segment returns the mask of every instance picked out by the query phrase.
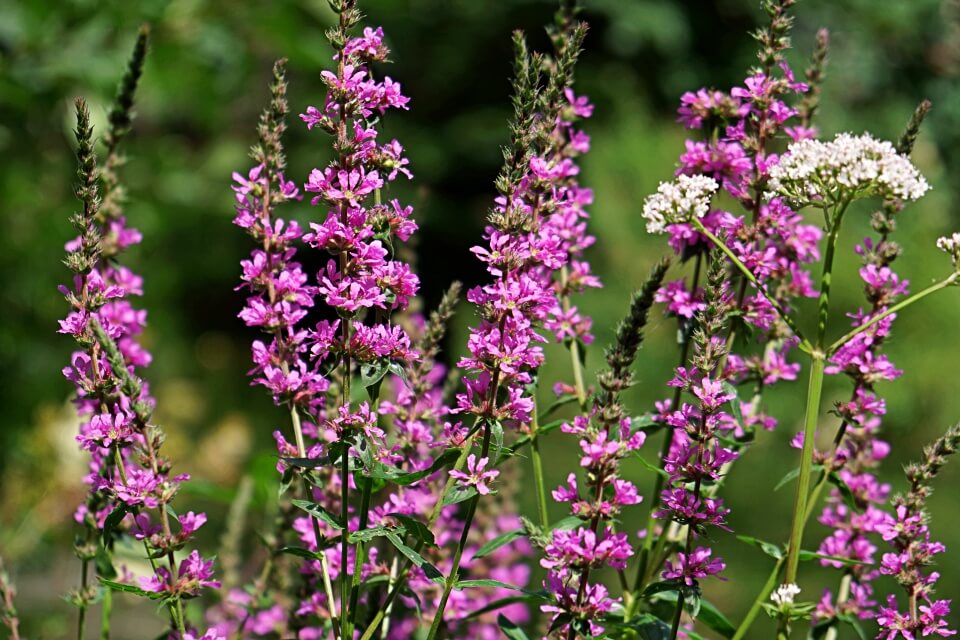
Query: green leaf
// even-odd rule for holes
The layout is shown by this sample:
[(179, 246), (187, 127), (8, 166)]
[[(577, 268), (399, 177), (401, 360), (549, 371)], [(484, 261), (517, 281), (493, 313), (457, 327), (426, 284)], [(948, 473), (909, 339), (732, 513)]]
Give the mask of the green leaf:
[(386, 515), (400, 521), (407, 533), (423, 544), (431, 547), (436, 546), (435, 538), (431, 531), (420, 521), (410, 516), (398, 513), (390, 513)]
[(291, 501), (293, 505), (297, 507), (331, 527), (337, 530), (342, 530), (343, 528), (339, 522), (337, 517), (319, 504), (308, 501), (295, 499)]
[(551, 530), (571, 530), (584, 524), (583, 520), (576, 516), (568, 516), (558, 521), (551, 526)]
[(504, 433), (502, 424), (498, 421), (494, 421), (489, 426), (492, 442), (492, 449), (488, 458), (495, 463), (498, 460), (503, 449)]
[(772, 558), (779, 560), (783, 558), (783, 550), (780, 546), (750, 536), (738, 535), (737, 539), (757, 547)]
[(442, 573), (433, 565), (425, 560), (417, 551), (411, 548), (404, 543), (397, 534), (391, 531), (387, 531), (384, 535), (399, 551), (418, 567), (422, 569), (428, 578), (436, 584), (444, 584), (446, 579)]
[(102, 533), (103, 544), (106, 545), (110, 542), (113, 532), (120, 524), (127, 514), (132, 512), (131, 507), (125, 504), (120, 504), (108, 515), (105, 521)]
[(669, 474), (658, 466), (652, 463), (644, 458), (639, 451), (635, 451), (634, 454), (637, 460), (647, 469), (665, 478), (669, 478)]
[(154, 600), (160, 600), (165, 598), (165, 593), (150, 592), (135, 586), (98, 577), (99, 582), (110, 589), (115, 591), (129, 593)]
[(302, 547), (286, 546), (279, 549), (278, 553), (296, 556), (299, 557), (310, 560), (316, 560), (319, 558), (318, 553)]
[[(781, 479), (774, 488), (775, 492), (798, 477), (800, 473), (800, 469), (799, 467), (792, 470), (785, 475)], [(824, 467), (818, 464), (811, 467), (813, 471), (822, 471)]]
[(734, 397), (729, 401), (732, 413), (738, 425), (745, 431), (747, 430), (744, 421), (741, 409), (739, 395), (737, 388), (733, 386), (729, 381), (723, 381), (723, 388), (726, 393), (733, 394)]
[(479, 494), (474, 486), (464, 487), (458, 484), (452, 487), (445, 497), (443, 501), (444, 506), (461, 503)]
[(405, 486), (412, 484), (417, 481), (430, 476), (442, 468), (456, 461), (460, 454), (460, 449), (447, 449), (437, 458), (436, 458), (429, 468), (415, 472), (404, 472), (393, 467), (381, 464), (374, 466), (370, 474), (371, 478), (382, 479), (397, 484)]
[(476, 559), (482, 558), (513, 541), (526, 535), (527, 531), (523, 528), (519, 528), (504, 533), (489, 541), (485, 544), (474, 554), (473, 558)]
[(517, 603), (532, 604), (549, 600), (547, 593), (542, 591), (532, 594), (528, 593), (524, 595), (510, 596), (496, 600), (481, 608), (474, 611), (467, 615), (465, 619), (470, 619)]
[(641, 595), (641, 598), (648, 598), (653, 595), (668, 592), (677, 592), (685, 586), (682, 582), (675, 580), (665, 580), (652, 583), (646, 588)]
[(494, 579), (473, 579), (471, 580), (460, 580), (454, 586), (459, 589), (479, 587), (486, 587), (501, 588), (526, 593), (530, 593), (520, 587)]
[(354, 544), (358, 542), (367, 542), (377, 537), (387, 536), (391, 531), (384, 527), (380, 526), (349, 533), (348, 537), (348, 543)]
[(855, 566), (864, 564), (863, 562), (843, 557), (822, 554), (807, 550), (802, 550), (802, 548), (798, 554), (798, 559), (801, 561), (807, 561), (816, 559), (821, 560), (826, 560), (836, 562), (846, 566)]
[(577, 402), (577, 398), (575, 395), (565, 394), (556, 399), (543, 410), (538, 416), (538, 422), (544, 422), (550, 414), (568, 404)]
[(854, 616), (850, 614), (839, 614), (837, 619), (851, 626), (857, 635), (862, 640), (868, 640), (868, 637), (859, 620)]
[(310, 469), (318, 468), (331, 465), (336, 462), (328, 456), (323, 456), (318, 458), (281, 457), (280, 459), (285, 463), (290, 466), (301, 468)]
[(705, 600), (701, 600), (701, 605), (698, 620), (703, 624), (720, 635), (725, 638), (732, 638), (736, 631), (735, 627), (723, 614), (715, 605)]
[(523, 630), (523, 629), (514, 623), (502, 614), (499, 614), (498, 619), (498, 624), (501, 630), (509, 640), (529, 640), (529, 638)]
[(846, 482), (841, 479), (837, 473), (831, 473), (828, 477), (829, 482), (838, 490), (843, 498), (846, 505), (859, 512), (864, 511), (858, 503), (852, 489), (848, 486)]

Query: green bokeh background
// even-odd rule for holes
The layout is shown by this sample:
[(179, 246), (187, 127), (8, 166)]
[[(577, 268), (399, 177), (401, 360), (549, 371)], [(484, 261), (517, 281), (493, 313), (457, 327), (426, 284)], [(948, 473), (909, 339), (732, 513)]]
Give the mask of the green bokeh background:
[[(283, 426), (283, 416), (259, 390), (251, 392), (244, 376), (252, 334), (235, 318), (243, 297), (233, 289), (249, 243), (231, 221), (230, 171), (245, 168), (273, 58), (289, 57), (290, 101), (294, 113), (323, 100), (319, 72), (330, 63), (324, 32), (332, 17), (325, 0), (103, 0), (16, 0), (0, 3), (0, 387), (0, 552), (19, 585), (24, 631), (31, 638), (66, 636), (73, 611), (58, 597), (77, 584), (79, 569), (69, 550), (84, 463), (73, 445), (74, 423), (61, 370), (72, 344), (54, 331), (66, 305), (55, 289), (68, 275), (60, 260), (71, 229), (66, 219), (73, 210), (70, 100), (77, 94), (89, 98), (99, 130), (139, 23), (151, 22), (154, 36), (140, 95), (124, 176), (130, 192), (128, 218), (146, 237), (127, 259), (145, 277), (150, 323), (145, 339), (156, 358), (149, 373), (172, 458), (200, 481), (178, 504), (205, 507), (212, 516), (201, 543), (208, 552), (215, 550), (229, 497), (242, 475), (254, 477), (261, 507), (273, 481), (270, 432)], [(589, 256), (606, 286), (583, 297), (582, 308), (594, 316), (598, 344), (587, 353), (591, 377), (630, 294), (665, 248), (662, 239), (646, 236), (639, 214), (642, 198), (670, 175), (685, 136), (673, 116), (679, 93), (705, 85), (727, 88), (740, 81), (756, 50), (747, 33), (760, 24), (759, 3), (751, 0), (584, 0), (591, 27), (578, 75), (578, 91), (588, 93), (598, 109), (587, 125), (594, 147), (583, 163), (583, 182), (596, 190), (591, 230), (599, 239)], [(476, 242), (492, 196), (509, 107), (510, 30), (524, 28), (536, 46), (547, 46), (541, 27), (552, 15), (553, 3), (530, 0), (368, 0), (362, 4), (372, 23), (384, 25), (396, 62), (387, 70), (413, 98), (411, 112), (388, 116), (385, 131), (407, 145), (417, 180), (397, 187), (397, 196), (415, 206), (420, 225), (418, 267), (428, 308), (453, 277), (472, 285), (484, 277), (468, 250)], [(818, 27), (831, 28), (831, 58), (819, 124), (824, 133), (867, 130), (894, 139), (920, 98), (935, 104), (913, 155), (934, 189), (921, 203), (904, 211), (898, 236), (906, 252), (897, 269), (918, 290), (946, 272), (948, 260), (932, 248), (935, 238), (960, 227), (955, 193), (960, 186), (960, 108), (958, 3), (929, 0), (805, 0), (798, 4), (792, 61), (804, 67)], [(905, 485), (899, 467), (959, 417), (960, 297), (953, 289), (901, 315), (888, 351), (905, 376), (879, 389), (889, 402), (885, 433), (895, 447), (882, 475), (897, 491)], [(786, 538), (792, 490), (772, 488), (796, 460), (787, 442), (802, 420), (803, 383), (784, 384), (767, 398), (782, 427), (765, 435), (734, 470), (725, 491), (735, 531), (773, 540)], [(722, 533), (714, 542), (729, 564), (729, 581), (708, 583), (705, 594), (738, 621), (769, 568), (768, 559)], [(959, 464), (944, 471), (932, 502), (934, 535), (947, 544), (940, 593), (960, 595), (960, 563), (950, 562), (960, 545)], [(663, 396), (674, 358), (673, 324), (657, 315), (639, 360), (638, 385), (628, 396), (635, 412)], [(861, 303), (853, 245), (867, 230), (867, 206), (853, 213), (838, 264), (836, 310), (851, 310)], [(287, 144), (292, 176), (299, 181), (329, 157), (325, 139), (293, 121)], [(558, 433), (547, 441), (547, 484), (556, 485), (576, 464), (573, 440)], [(122, 602), (116, 638), (141, 638), (153, 611)], [(838, 574), (808, 566), (801, 574), (805, 597), (818, 598), (820, 586), (837, 584)], [(449, 358), (461, 351), (472, 310), (463, 305), (449, 342)], [(549, 383), (565, 375), (564, 354), (556, 349), (543, 375)], [(848, 395), (848, 382), (831, 379), (824, 404)], [(653, 480), (638, 464), (626, 472), (643, 487)], [(519, 490), (523, 512), (532, 513), (531, 492)], [(639, 529), (642, 509), (624, 524), (627, 531)], [(316, 214), (305, 204), (294, 214), (303, 221)], [(824, 533), (817, 524), (808, 533), (809, 547)], [(262, 515), (254, 508), (249, 530), (257, 529)], [(769, 629), (759, 625), (753, 637), (768, 637)], [(824, 418), (829, 436), (836, 423)]]

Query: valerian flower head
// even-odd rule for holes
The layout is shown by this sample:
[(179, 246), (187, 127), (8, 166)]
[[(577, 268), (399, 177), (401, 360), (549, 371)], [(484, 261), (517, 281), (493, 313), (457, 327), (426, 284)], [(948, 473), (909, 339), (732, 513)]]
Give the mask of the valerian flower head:
[(694, 218), (703, 218), (709, 210), (710, 199), (720, 186), (713, 178), (701, 175), (680, 175), (674, 182), (662, 182), (659, 186), (657, 192), (647, 197), (644, 204), (642, 215), (647, 222), (647, 233), (664, 233), (668, 224), (688, 222)]
[(960, 232), (956, 232), (949, 236), (945, 236), (938, 239), (936, 243), (937, 248), (947, 253), (950, 257), (956, 270), (960, 272)]
[(831, 142), (810, 139), (800, 140), (790, 145), (778, 164), (770, 169), (769, 189), (798, 202), (835, 204), (856, 199), (874, 196), (893, 199), (915, 201), (922, 197), (929, 189), (929, 185), (909, 158), (899, 153), (891, 142), (874, 139), (869, 133), (856, 136), (841, 132)]
[(779, 585), (778, 589), (769, 597), (773, 602), (779, 606), (788, 605), (793, 604), (796, 596), (800, 593), (801, 590), (798, 585), (790, 583)]

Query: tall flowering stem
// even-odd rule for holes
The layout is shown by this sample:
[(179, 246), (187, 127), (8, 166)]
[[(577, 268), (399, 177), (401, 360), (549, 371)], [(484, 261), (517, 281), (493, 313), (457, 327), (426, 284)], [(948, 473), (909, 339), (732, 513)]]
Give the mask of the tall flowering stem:
[(669, 263), (661, 260), (653, 269), (646, 283), (633, 297), (628, 315), (619, 325), (614, 343), (606, 353), (608, 368), (598, 376), (599, 390), (589, 411), (562, 425), (562, 431), (580, 437), (581, 465), (586, 475), (580, 484), (575, 473), (569, 474), (566, 485), (553, 491), (555, 501), (571, 504), (571, 513), (584, 523), (571, 530), (554, 530), (550, 532), (541, 564), (548, 572), (544, 585), (551, 596), (551, 603), (542, 605), (541, 610), (553, 614), (550, 632), (574, 638), (577, 633), (596, 635), (603, 632), (602, 617), (610, 612), (616, 602), (600, 581), (590, 582), (591, 573), (608, 566), (622, 572), (633, 552), (626, 534), (615, 532), (614, 524), (623, 507), (641, 503), (636, 485), (620, 477), (620, 464), (625, 457), (632, 456), (644, 443), (647, 434), (634, 428), (620, 399), (621, 393), (633, 384), (632, 367), (643, 339), (643, 330)]
[[(482, 431), (480, 459), (474, 461), (471, 480), (482, 477), (480, 470), (487, 466), (491, 435), (500, 443), (504, 425), (528, 432), (535, 423), (536, 404), (528, 389), (544, 359), (539, 328), (555, 323), (559, 338), (581, 339), (590, 324), (559, 318), (564, 312), (557, 300), (575, 290), (569, 281), (556, 290), (552, 276), (585, 247), (581, 217), (589, 194), (570, 179), (579, 171), (567, 155), (577, 152), (577, 132), (570, 126), (579, 105), (569, 86), (586, 27), (579, 22), (557, 36), (557, 57), (543, 86), (543, 71), (547, 66), (542, 56), (529, 53), (521, 33), (515, 34), (515, 90), (511, 145), (504, 150), (505, 165), (495, 184), (499, 194), (484, 234), (489, 246), (476, 248), (472, 251), (485, 263), (494, 282), (470, 290), (466, 298), (480, 308), (482, 322), (471, 330), (468, 346), (470, 354), (458, 363), (471, 374), (464, 379), (466, 391), (457, 397), (459, 411), (476, 416), (476, 428)], [(472, 493), (458, 550), (429, 637), (437, 635), (449, 593), (455, 585), (463, 546), (467, 540), (480, 492), (467, 481), (464, 487)], [(586, 286), (590, 278), (584, 263), (578, 269), (580, 287)], [(574, 113), (558, 120), (563, 104)], [(546, 514), (543, 502), (539, 513)], [(586, 101), (579, 101), (581, 111)]]
[[(829, 590), (825, 591), (813, 616), (822, 625), (828, 625), (825, 638), (832, 640), (837, 636), (837, 621), (854, 616), (864, 620), (875, 615), (871, 583), (877, 575), (870, 537), (878, 533), (887, 516), (880, 508), (889, 494), (889, 487), (880, 483), (874, 474), (875, 469), (888, 453), (889, 445), (877, 437), (886, 406), (875, 390), (876, 381), (893, 381), (902, 374), (882, 352), (896, 316), (888, 315), (882, 323), (868, 322), (888, 310), (898, 298), (906, 294), (909, 283), (894, 272), (892, 266), (901, 253), (900, 246), (890, 238), (896, 227), (896, 217), (905, 204), (899, 199), (887, 198), (872, 217), (871, 225), (877, 236), (865, 238), (856, 248), (864, 263), (859, 271), (869, 308), (852, 314), (854, 326), (870, 325), (857, 339), (845, 342), (842, 347), (828, 349), (827, 374), (844, 374), (852, 380), (853, 388), (849, 403), (837, 403), (836, 412), (843, 418), (833, 441), (833, 451), (826, 456), (815, 452), (815, 458), (825, 466), (804, 515), (809, 516), (825, 483), (834, 477), (849, 490), (846, 495), (838, 489), (833, 490), (819, 518), (820, 522), (835, 531), (820, 544), (819, 553), (860, 563), (845, 567), (835, 603)], [(929, 103), (924, 101), (916, 111), (896, 147), (898, 153), (908, 156)], [(841, 567), (841, 562), (821, 560), (821, 564)]]
[[(60, 324), (60, 332), (75, 337), (81, 350), (74, 353), (64, 374), (76, 387), (76, 405), (83, 420), (77, 441), (91, 456), (91, 473), (85, 478), (92, 488), (87, 502), (78, 509), (76, 519), (86, 526), (87, 538), (76, 547), (83, 562), (81, 591), (73, 597), (79, 606), (78, 637), (83, 637), (86, 605), (94, 594), (87, 585), (89, 560), (101, 556), (105, 561), (98, 564), (98, 579), (106, 588), (138, 591), (141, 595), (159, 599), (169, 607), (173, 632), (185, 638), (187, 627), (182, 599), (198, 596), (203, 588), (220, 586), (212, 577), (212, 561), (205, 562), (195, 550), (178, 565), (174, 554), (188, 545), (193, 533), (207, 520), (204, 514), (187, 513), (178, 518), (179, 531), (173, 531), (169, 507), (186, 475), (171, 475), (171, 464), (158, 453), (164, 436), (152, 422), (154, 401), (136, 369), (149, 365), (151, 357), (136, 340), (145, 325), (146, 313), (132, 307), (125, 297), (142, 294), (142, 279), (117, 261), (124, 248), (141, 240), (139, 232), (126, 226), (116, 170), (122, 163), (117, 144), (129, 129), (134, 90), (141, 72), (146, 48), (147, 30), (142, 30), (110, 119), (111, 126), (106, 137), (108, 153), (105, 173), (98, 172), (88, 109), (82, 100), (76, 101), (79, 180), (77, 195), (83, 206), (71, 219), (80, 236), (67, 244), (67, 264), (75, 274), (72, 289), (60, 287), (73, 310)], [(109, 552), (118, 536), (129, 535), (142, 542), (153, 569), (153, 576), (141, 578), (141, 589), (115, 582)], [(105, 607), (102, 633), (109, 633), (109, 601)], [(163, 567), (155, 559), (166, 559)]]
[(889, 518), (880, 529), (883, 539), (893, 547), (893, 551), (883, 555), (879, 572), (885, 575), (893, 576), (902, 587), (907, 597), (906, 611), (899, 611), (896, 596), (889, 595), (886, 607), (880, 607), (877, 621), (880, 626), (880, 636), (889, 640), (899, 637), (910, 638), (934, 635), (945, 637), (956, 635), (957, 631), (949, 629), (947, 618), (950, 612), (950, 599), (933, 600), (934, 586), (939, 577), (939, 572), (928, 572), (924, 569), (933, 563), (933, 556), (945, 551), (944, 545), (931, 539), (928, 526), (929, 516), (926, 510), (926, 502), (932, 491), (930, 484), (947, 461), (947, 457), (956, 453), (960, 447), (960, 424), (950, 429), (932, 445), (924, 448), (924, 456), (921, 462), (908, 465), (905, 470), (910, 486), (908, 493), (896, 497), (893, 501), (895, 516)]
[[(726, 92), (706, 88), (683, 94), (677, 119), (692, 131), (702, 130), (701, 138), (688, 140), (673, 182), (663, 184), (643, 208), (649, 233), (669, 233), (669, 244), (682, 261), (695, 260), (694, 276), (688, 283), (682, 279), (669, 282), (658, 293), (658, 301), (665, 303), (667, 314), (678, 318), (681, 366), (686, 366), (692, 332), (704, 303), (704, 293), (698, 282), (705, 251), (717, 246), (735, 268), (735, 305), (740, 311), (726, 329), (727, 352), (719, 367), (744, 400), (736, 400), (745, 419), (734, 434), (736, 451), (747, 449), (760, 429), (772, 430), (777, 420), (764, 411), (763, 393), (777, 382), (794, 380), (800, 367), (788, 357), (795, 347), (808, 351), (810, 347), (789, 314), (796, 299), (815, 295), (806, 265), (818, 259), (819, 229), (805, 223), (783, 198), (767, 198), (768, 174), (779, 158), (768, 149), (785, 135), (795, 140), (815, 134), (800, 111), (786, 104), (791, 95), (810, 92), (810, 84), (796, 81), (782, 54), (789, 45), (791, 0), (768, 0), (762, 4), (770, 22), (754, 35), (760, 44), (758, 67), (751, 69), (743, 84)], [(635, 588), (641, 593), (655, 577), (666, 556), (667, 541), (678, 537), (680, 524), (672, 523), (665, 531), (657, 532), (655, 515), (663, 490), (663, 475), (657, 475)], [(708, 179), (736, 202), (742, 213), (714, 208), (709, 199), (696, 208), (687, 207), (683, 199), (695, 183)], [(678, 407), (683, 395), (678, 387), (671, 398), (657, 403), (651, 419), (665, 425), (667, 415)], [(667, 458), (674, 443), (669, 429), (663, 443), (661, 461)], [(822, 60), (814, 63), (807, 80), (818, 81), (822, 74)], [(761, 348), (754, 354), (749, 340), (737, 340), (737, 336), (753, 336)], [(721, 486), (718, 481), (703, 489), (711, 497)]]
[(812, 352), (798, 484), (795, 499), (785, 574), (785, 583), (795, 583), (812, 472), (813, 442), (817, 426), (827, 353), (826, 336), (829, 317), (829, 301), (834, 257), (844, 214), (853, 200), (873, 196), (908, 201), (920, 199), (928, 189), (927, 183), (906, 157), (898, 152), (890, 142), (878, 141), (867, 135), (856, 137), (841, 133), (832, 141), (802, 140), (792, 145), (776, 167), (771, 170), (771, 189), (802, 205), (809, 204), (823, 210), (827, 244), (821, 273), (817, 333)]
[(716, 256), (709, 260), (706, 295), (693, 338), (695, 348), (690, 367), (679, 367), (674, 378), (669, 384), (692, 394), (697, 400), (697, 405), (683, 404), (666, 419), (675, 430), (674, 443), (663, 467), (669, 475), (669, 484), (659, 500), (663, 508), (656, 515), (660, 518), (670, 518), (687, 527), (683, 550), (677, 553), (675, 562), (668, 562), (661, 576), (666, 580), (674, 582), (678, 593), (677, 603), (671, 629), (671, 638), (678, 637), (686, 595), (697, 592), (699, 580), (711, 575), (717, 575), (725, 569), (725, 562), (706, 547), (694, 548), (695, 539), (705, 535), (709, 527), (726, 528), (726, 517), (729, 512), (720, 499), (704, 496), (702, 490), (709, 484), (718, 482), (725, 467), (739, 455), (719, 442), (720, 433), (734, 429), (737, 421), (722, 408), (736, 397), (725, 384), (720, 365), (726, 354), (724, 331), (732, 300), (725, 281), (727, 277), (724, 260)]

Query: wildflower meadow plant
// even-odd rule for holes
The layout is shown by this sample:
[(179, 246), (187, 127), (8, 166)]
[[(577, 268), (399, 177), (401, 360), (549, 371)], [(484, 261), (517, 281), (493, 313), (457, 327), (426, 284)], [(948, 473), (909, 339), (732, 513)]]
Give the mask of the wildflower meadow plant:
[[(435, 310), (423, 314), (411, 240), (418, 229), (417, 213), (395, 190), (394, 183), (414, 180), (415, 165), (385, 127), (428, 97), (407, 95), (400, 79), (383, 74), (391, 54), (384, 29), (367, 24), (355, 0), (329, 0), (337, 21), (327, 34), (330, 68), (320, 71), (326, 93), (295, 109), (320, 162), (303, 176), (289, 170), (283, 141), (290, 109), (285, 60), (277, 61), (249, 163), (233, 174), (234, 222), (253, 240), (248, 257), (237, 256), (242, 324), (251, 329), (249, 381), (276, 405), (276, 499), (261, 551), (244, 558), (236, 527), (251, 489), (239, 489), (219, 552), (198, 549), (194, 534), (208, 519), (177, 492), (188, 480), (162, 452), (164, 439), (144, 372), (153, 359), (139, 341), (148, 315), (135, 304), (146, 282), (122, 263), (126, 247), (148, 241), (126, 220), (121, 144), (132, 125), (134, 97), (147, 53), (148, 29), (142, 30), (108, 118), (99, 153), (86, 102), (75, 101), (79, 210), (70, 219), (78, 235), (65, 246), (72, 284), (60, 288), (69, 305), (59, 329), (77, 344), (63, 375), (72, 383), (80, 428), (75, 440), (88, 462), (86, 499), (76, 508), (80, 584), (67, 598), (78, 608), (77, 638), (93, 636), (88, 613), (99, 604), (99, 638), (109, 638), (115, 591), (156, 602), (168, 639), (287, 638), (700, 638), (794, 637), (837, 638), (842, 630), (883, 639), (951, 636), (950, 598), (936, 592), (936, 561), (946, 550), (929, 529), (931, 482), (960, 442), (955, 426), (906, 468), (907, 491), (896, 494), (880, 473), (891, 450), (882, 430), (888, 404), (877, 385), (902, 375), (884, 349), (900, 313), (960, 280), (960, 232), (935, 241), (945, 254), (943, 280), (912, 294), (896, 233), (903, 211), (932, 188), (910, 156), (930, 103), (923, 100), (894, 143), (868, 132), (821, 136), (817, 123), (829, 38), (819, 31), (808, 68), (800, 75), (788, 65), (793, 0), (765, 0), (757, 64), (730, 90), (702, 87), (680, 96), (677, 121), (690, 135), (657, 190), (635, 208), (648, 233), (667, 241), (646, 282), (638, 283), (594, 381), (586, 374), (585, 353), (601, 330), (578, 305), (601, 282), (589, 265), (591, 189), (582, 182), (579, 160), (591, 148), (587, 122), (596, 107), (576, 91), (576, 69), (587, 30), (575, 1), (563, 0), (548, 30), (549, 51), (532, 51), (523, 32), (514, 33), (513, 112), (485, 228), (463, 260), (482, 262), (483, 277), (465, 290), (453, 281)], [(771, 386), (799, 386), (807, 375), (805, 417), (792, 442), (798, 462), (780, 484), (795, 483), (789, 538), (779, 545), (733, 529), (723, 485), (731, 473), (750, 473), (753, 443), (796, 425), (769, 397)], [(735, 621), (707, 600), (715, 581), (736, 580), (743, 557), (719, 553), (717, 542), (733, 535), (771, 572), (746, 615)], [(662, 313), (677, 330), (677, 365), (660, 380), (648, 367), (642, 379), (661, 398), (648, 407), (628, 406), (650, 320)], [(855, 243), (857, 273), (835, 271), (844, 219), (862, 214), (870, 206), (870, 234)], [(575, 454), (561, 486), (546, 486), (544, 439)], [(860, 283), (865, 298), (858, 308), (836, 310), (830, 288), (841, 277)], [(19, 639), (13, 584), (0, 570), (0, 622)], [(826, 411), (821, 397), (827, 375), (849, 386), (849, 399)], [(442, 350), (454, 314), (467, 318), (466, 344)], [(519, 511), (520, 476), (532, 476), (535, 512)], [(150, 569), (137, 575), (114, 552), (135, 547)], [(804, 560), (837, 570), (816, 587), (801, 570)], [(560, 380), (549, 386), (542, 376), (548, 353), (564, 358)], [(817, 542), (804, 533), (813, 515), (830, 533)], [(777, 631), (757, 631), (759, 613), (767, 612)], [(641, 487), (631, 469), (650, 472), (650, 487)]]

